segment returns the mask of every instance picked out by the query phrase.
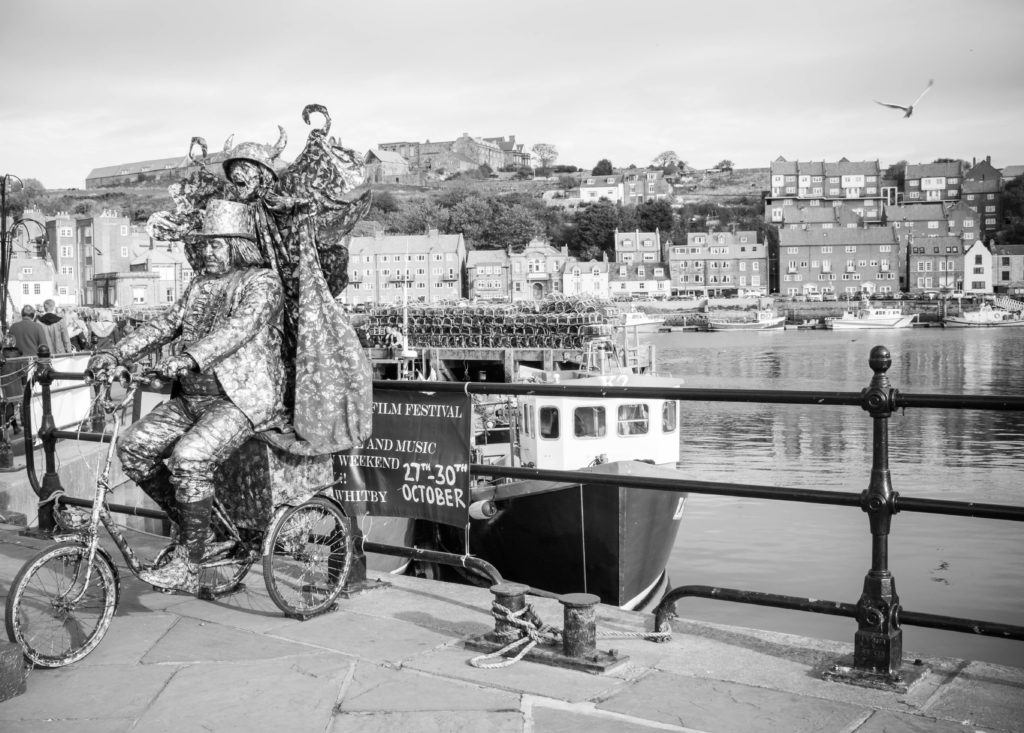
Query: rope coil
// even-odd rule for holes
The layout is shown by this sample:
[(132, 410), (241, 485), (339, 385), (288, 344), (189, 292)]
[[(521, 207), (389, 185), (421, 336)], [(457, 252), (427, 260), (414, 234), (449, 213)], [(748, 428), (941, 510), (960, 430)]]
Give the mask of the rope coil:
[[(497, 602), (492, 602), (492, 615), (496, 621), (504, 622), (514, 628), (508, 631), (494, 631), (492, 636), (503, 642), (509, 641), (504, 647), (493, 652), (477, 656), (469, 660), (470, 665), (483, 669), (494, 669), (508, 667), (519, 661), (541, 642), (556, 643), (562, 638), (563, 629), (545, 624), (529, 603), (515, 613)], [(660, 642), (671, 640), (671, 628), (667, 627), (665, 631), (639, 632), (597, 632), (597, 638), (606, 639), (639, 639)], [(505, 655), (518, 649), (514, 657), (505, 657)], [(495, 663), (488, 660), (503, 658)]]

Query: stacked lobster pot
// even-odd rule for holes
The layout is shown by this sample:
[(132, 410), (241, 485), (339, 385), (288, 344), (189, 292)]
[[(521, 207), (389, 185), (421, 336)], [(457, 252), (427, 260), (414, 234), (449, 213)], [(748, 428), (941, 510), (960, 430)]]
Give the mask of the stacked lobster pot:
[(464, 348), (533, 348), (580, 349), (593, 339), (612, 335), (614, 324), (621, 319), (619, 310), (606, 301), (574, 298), (549, 298), (538, 302), (503, 304), (480, 304), (384, 305), (371, 309), (361, 331), (364, 343), (373, 347), (392, 348), (398, 346)]

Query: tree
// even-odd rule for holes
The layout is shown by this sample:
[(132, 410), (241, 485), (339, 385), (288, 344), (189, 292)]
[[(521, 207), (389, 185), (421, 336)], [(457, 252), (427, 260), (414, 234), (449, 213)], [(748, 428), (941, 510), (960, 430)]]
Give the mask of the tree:
[(537, 143), (530, 148), (534, 157), (540, 161), (540, 167), (546, 176), (548, 168), (558, 159), (558, 150), (553, 144), (545, 143)]
[(492, 208), (489, 202), (480, 196), (469, 196), (451, 208), (449, 212), (448, 231), (454, 233), (462, 233), (469, 244), (476, 247), (484, 243), (489, 222), (493, 215)]
[(614, 231), (619, 228), (621, 212), (619, 207), (609, 201), (599, 201), (581, 208), (576, 215), (573, 242), (577, 255), (583, 259), (600, 259), (602, 252), (612, 252), (614, 248)]
[(1005, 184), (1001, 197), (1001, 207), (1006, 224), (996, 235), (997, 241), (1001, 244), (1018, 244), (1024, 240), (1024, 176), (1018, 176)]
[(674, 150), (668, 150), (661, 153), (654, 158), (651, 164), (652, 167), (663, 169), (671, 165), (679, 166), (680, 158)]
[(607, 159), (601, 159), (593, 169), (592, 172), (593, 175), (613, 175), (613, 167), (611, 161)]
[(905, 178), (906, 168), (908, 164), (906, 160), (901, 160), (890, 165), (883, 174), (882, 178), (896, 181), (898, 187), (902, 189), (905, 182)]
[(442, 224), (447, 221), (447, 212), (441, 207), (426, 198), (418, 198), (409, 201), (394, 219), (393, 226), (398, 233), (407, 234), (422, 234), (432, 229), (440, 229)]
[(658, 230), (662, 235), (667, 237), (672, 230), (674, 222), (673, 210), (670, 204), (664, 200), (658, 200), (642, 203), (637, 206), (637, 217), (640, 230), (648, 232)]
[(731, 171), (733, 168), (733, 162), (728, 159), (723, 159), (717, 164), (716, 164), (715, 168), (721, 171)]
[(487, 234), (488, 242), (497, 247), (502, 247), (511, 252), (519, 252), (535, 237), (541, 232), (541, 228), (531, 211), (524, 206), (516, 203), (508, 205), (502, 202), (496, 207), (496, 214), (489, 224)]

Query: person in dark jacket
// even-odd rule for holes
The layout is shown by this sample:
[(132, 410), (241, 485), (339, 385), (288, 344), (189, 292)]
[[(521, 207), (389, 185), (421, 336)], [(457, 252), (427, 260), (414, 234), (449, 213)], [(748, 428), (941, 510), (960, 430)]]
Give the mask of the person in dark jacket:
[(45, 313), (37, 319), (46, 330), (47, 341), (52, 355), (68, 353), (73, 350), (64, 320), (55, 312), (56, 306), (54, 299), (46, 299), (43, 305)]
[(46, 328), (35, 320), (35, 309), (30, 305), (24, 305), (21, 311), (22, 319), (10, 326), (9, 334), (14, 337), (17, 349), (22, 356), (36, 357), (40, 344), (49, 346)]

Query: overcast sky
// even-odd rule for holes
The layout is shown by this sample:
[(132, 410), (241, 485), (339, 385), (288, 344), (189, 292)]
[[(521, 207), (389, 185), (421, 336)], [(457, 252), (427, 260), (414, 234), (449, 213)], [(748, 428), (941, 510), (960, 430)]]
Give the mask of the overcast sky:
[[(291, 135), (285, 158), (296, 156), (307, 134), (299, 112), (309, 101), (327, 105), (342, 143), (362, 151), (382, 141), (452, 140), (464, 132), (477, 136), (514, 135), (528, 146), (541, 141), (557, 145), (562, 163), (591, 167), (604, 156), (618, 166), (645, 164), (669, 148), (696, 167), (708, 167), (727, 157), (740, 167), (764, 167), (774, 157), (929, 162), (937, 157), (992, 157), (994, 165), (1024, 164), (1024, 3), (1019, 0), (736, 2), (626, 1), (360, 0), (8, 0), (0, 6), (0, 171), (40, 179), (46, 187), (81, 186), (93, 167), (185, 154), (191, 136), (200, 134), (218, 149), (230, 132), (239, 140), (274, 141), (278, 123)], [(930, 77), (936, 82), (909, 120), (871, 100), (908, 104), (921, 92)]]

